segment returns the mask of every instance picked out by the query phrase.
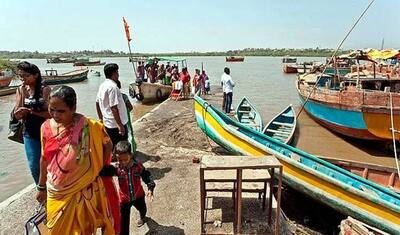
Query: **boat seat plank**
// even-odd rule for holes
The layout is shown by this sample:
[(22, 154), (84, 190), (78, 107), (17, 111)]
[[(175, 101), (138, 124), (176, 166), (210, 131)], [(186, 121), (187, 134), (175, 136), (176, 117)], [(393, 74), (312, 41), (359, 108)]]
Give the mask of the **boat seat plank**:
[(238, 110), (239, 113), (247, 114), (251, 112), (250, 110)]
[(276, 121), (274, 121), (271, 123), (278, 125), (280, 125), (288, 127), (292, 127), (295, 125), (288, 123), (284, 123)]
[(266, 131), (274, 133), (275, 133), (286, 135), (291, 133), (276, 130), (268, 129)]

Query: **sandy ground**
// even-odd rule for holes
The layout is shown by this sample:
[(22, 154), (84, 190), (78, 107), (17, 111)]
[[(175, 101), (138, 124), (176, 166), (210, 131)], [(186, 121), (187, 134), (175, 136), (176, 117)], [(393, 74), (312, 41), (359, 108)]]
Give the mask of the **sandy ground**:
[[(208, 139), (202, 131), (198, 128), (194, 118), (193, 100), (178, 101), (166, 101), (154, 110), (147, 114), (134, 125), (135, 137), (138, 144), (138, 151), (137, 156), (152, 173), (156, 181), (155, 197), (153, 202), (148, 202), (148, 221), (141, 229), (135, 226), (137, 215), (133, 208), (131, 218), (131, 234), (200, 234), (199, 165), (192, 163), (192, 158), (212, 154), (228, 154), (227, 152)], [(336, 234), (338, 225), (344, 216), (300, 194), (284, 185), (282, 199), (282, 208), (289, 221), (282, 224), (282, 234)], [(355, 156), (360, 159), (388, 159), (379, 162), (389, 162), (393, 160), (383, 153), (376, 151), (376, 147), (360, 146), (341, 138), (321, 127), (303, 114), (299, 121), (300, 126), (298, 135), (296, 139), (296, 146), (315, 154), (334, 157)], [(31, 215), (36, 204), (34, 199), (35, 191), (31, 190), (0, 210), (0, 234), (24, 234), (24, 224)], [(233, 214), (231, 197), (220, 194), (215, 198), (211, 198), (207, 201), (209, 206), (216, 209), (207, 213), (207, 221), (222, 220), (222, 227), (216, 228), (212, 225), (207, 225), (207, 232), (222, 233), (231, 233)], [(260, 204), (256, 198), (245, 196), (243, 209), (244, 233), (268, 234), (270, 230), (265, 221), (265, 214), (260, 208)], [(139, 105), (134, 112), (134, 120), (143, 113), (155, 106), (149, 105), (145, 106)], [(216, 95), (208, 97), (209, 102), (219, 106), (221, 99), (218, 90)]]

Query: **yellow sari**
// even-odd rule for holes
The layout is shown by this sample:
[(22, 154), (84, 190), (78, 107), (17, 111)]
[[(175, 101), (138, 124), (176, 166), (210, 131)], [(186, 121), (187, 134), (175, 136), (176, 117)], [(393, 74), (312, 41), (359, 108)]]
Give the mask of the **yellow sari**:
[(52, 133), (50, 126), (50, 120), (46, 121), (42, 128), (42, 140), (43, 156), (48, 162), (48, 170), (47, 185), (48, 189), (47, 200), (47, 226), (49, 230), (49, 234), (67, 234), (69, 235), (92, 234), (96, 233), (97, 228), (102, 228), (104, 234), (115, 234), (112, 222), (112, 217), (107, 204), (106, 193), (102, 180), (98, 175), (104, 164), (103, 153), (103, 144), (111, 140), (104, 131), (103, 124), (92, 119), (82, 117), (78, 125), (62, 136)]

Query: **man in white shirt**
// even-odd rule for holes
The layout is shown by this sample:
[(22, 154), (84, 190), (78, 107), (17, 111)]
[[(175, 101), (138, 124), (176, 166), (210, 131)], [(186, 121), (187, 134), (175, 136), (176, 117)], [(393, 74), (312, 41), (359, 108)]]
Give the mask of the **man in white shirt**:
[(97, 95), (96, 100), (96, 105), (97, 113), (100, 119), (103, 123), (108, 134), (114, 146), (120, 141), (128, 139), (128, 134), (127, 127), (128, 119), (126, 107), (123, 97), (120, 90), (118, 86), (119, 82), (119, 74), (118, 70), (119, 68), (117, 64), (111, 63), (104, 66), (104, 73), (106, 77), (105, 81), (100, 85)]
[(223, 75), (221, 77), (221, 83), (224, 95), (223, 102), (223, 107), (222, 107), (225, 112), (226, 113), (230, 113), (232, 102), (233, 90), (233, 86), (234, 88), (235, 84), (232, 79), (230, 75), (230, 70), (227, 66), (226, 68), (225, 66)]

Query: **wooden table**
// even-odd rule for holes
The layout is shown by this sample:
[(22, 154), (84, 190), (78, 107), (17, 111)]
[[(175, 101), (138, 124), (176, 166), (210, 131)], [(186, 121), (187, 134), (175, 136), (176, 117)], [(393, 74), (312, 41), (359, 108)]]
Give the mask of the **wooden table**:
[[(205, 212), (206, 189), (204, 173), (209, 170), (236, 170), (236, 180), (237, 182), (235, 202), (235, 212), (234, 227), (235, 233), (241, 233), (241, 220), (242, 210), (241, 206), (242, 202), (242, 184), (243, 180), (242, 178), (244, 169), (251, 169), (256, 170), (265, 169), (269, 170), (272, 178), (273, 178), (275, 169), (279, 169), (278, 181), (279, 185), (277, 195), (277, 208), (275, 228), (275, 234), (278, 234), (279, 230), (280, 211), (282, 176), (282, 166), (275, 156), (270, 155), (262, 157), (244, 156), (202, 156), (200, 170), (200, 184), (201, 206), (201, 232), (205, 233), (204, 225), (205, 221), (204, 211)], [(272, 204), (273, 187), (271, 182), (269, 197), (269, 202), (268, 223), (271, 224)]]

